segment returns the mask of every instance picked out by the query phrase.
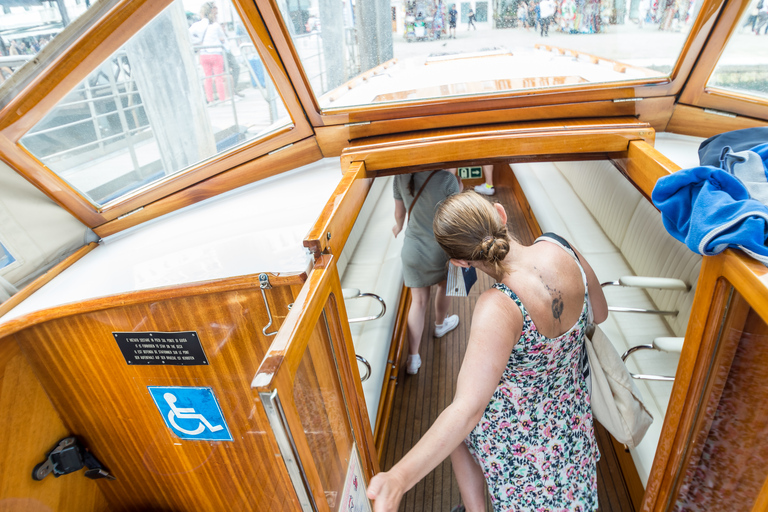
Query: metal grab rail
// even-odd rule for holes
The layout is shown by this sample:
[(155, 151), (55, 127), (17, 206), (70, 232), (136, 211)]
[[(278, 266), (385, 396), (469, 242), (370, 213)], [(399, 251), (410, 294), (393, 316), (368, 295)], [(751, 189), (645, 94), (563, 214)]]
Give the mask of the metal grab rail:
[[(686, 291), (691, 288), (681, 280), (669, 278), (654, 278), (639, 276), (624, 276), (615, 281), (603, 282), (600, 287), (604, 288), (610, 286), (622, 286), (648, 288), (655, 288), (682, 291)], [(616, 306), (609, 306), (608, 311), (624, 313), (633, 313), (663, 315), (677, 315), (680, 311), (668, 311)]]
[[(648, 374), (635, 374), (630, 372), (630, 376), (635, 379), (641, 380), (664, 381), (670, 382), (674, 381), (674, 376), (668, 376)], [(621, 357), (622, 361), (626, 361), (629, 355), (640, 350), (660, 350), (653, 345), (637, 345), (627, 350)]]
[(366, 381), (370, 378), (371, 374), (372, 371), (371, 366), (365, 358), (357, 354), (356, 353), (356, 357), (358, 361), (364, 364), (367, 370), (367, 371), (364, 377), (361, 377), (361, 382), (365, 382)]
[(347, 320), (350, 323), (355, 323), (375, 320), (384, 316), (386, 312), (386, 305), (384, 300), (378, 295), (371, 293), (361, 293), (359, 289), (350, 288), (342, 290), (344, 300), (349, 300), (367, 297), (374, 298), (380, 302), (381, 310), (378, 315), (356, 318)]

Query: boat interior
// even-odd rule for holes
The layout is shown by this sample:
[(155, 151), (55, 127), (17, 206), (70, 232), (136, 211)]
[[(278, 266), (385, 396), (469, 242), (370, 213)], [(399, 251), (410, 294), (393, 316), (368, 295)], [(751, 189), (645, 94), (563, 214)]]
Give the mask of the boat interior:
[[(768, 409), (762, 401), (768, 357), (768, 268), (737, 247), (706, 256), (693, 251), (669, 233), (651, 197), (658, 179), (700, 165), (698, 147), (707, 138), (741, 129), (768, 127), (768, 53), (756, 0), (680, 0), (643, 11), (636, 0), (597, 1), (604, 14), (568, 18), (564, 0), (548, 36), (490, 15), (470, 33), (463, 4), (458, 35), (433, 27), (421, 41), (409, 20), (413, 2), (352, 1), (216, 0), (225, 41), (212, 46), (190, 39), (204, 4), (196, 0), (60, 0), (55, 35), (32, 54), (6, 51), (32, 40), (29, 30), (11, 37), (0, 20), (0, 402), (0, 426), (9, 436), (0, 453), (0, 511), (370, 511), (364, 489), (374, 474), (389, 469), (412, 447), (452, 399), (477, 298), (494, 283), (483, 274), (467, 297), (453, 297), (450, 312), (460, 315), (460, 327), (439, 340), (425, 330), (417, 375), (405, 373), (410, 290), (402, 284), (401, 237), (394, 237), (393, 175), (452, 168), (465, 189), (484, 184), (492, 171), (495, 201), (506, 207), (510, 231), (525, 245), (547, 231), (564, 236), (587, 258), (604, 287), (611, 312), (600, 328), (625, 360), (654, 420), (641, 444), (627, 449), (597, 423), (599, 508), (604, 511), (768, 511)], [(446, 511), (462, 502), (448, 459), (405, 495), (402, 511)], [(51, 8), (56, 2), (0, 2), (7, 16)]]

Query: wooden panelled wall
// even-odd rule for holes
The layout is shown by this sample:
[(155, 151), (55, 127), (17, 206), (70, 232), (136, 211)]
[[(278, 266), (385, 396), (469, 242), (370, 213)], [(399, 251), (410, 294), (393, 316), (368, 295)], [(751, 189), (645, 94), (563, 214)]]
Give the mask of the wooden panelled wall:
[[(69, 511), (98, 510), (251, 511), (286, 510), (286, 504), (297, 503), (264, 412), (254, 400), (250, 384), (273, 338), (261, 333), (269, 321), (256, 275), (198, 285), (143, 292), (57, 308), (22, 323), (7, 323), (0, 332), (0, 403), (6, 412), (0, 421), (8, 434), (2, 449), (2, 510), (46, 510)], [(146, 386), (212, 387), (233, 437), (233, 442), (183, 441), (170, 433)], [(113, 337), (113, 332), (197, 332), (209, 364), (196, 366), (128, 365)], [(30, 472), (60, 438), (77, 434), (117, 479), (90, 481), (80, 472), (34, 483)], [(271, 277), (273, 288), (266, 291), (274, 322), (269, 331), (278, 329), (307, 276)]]

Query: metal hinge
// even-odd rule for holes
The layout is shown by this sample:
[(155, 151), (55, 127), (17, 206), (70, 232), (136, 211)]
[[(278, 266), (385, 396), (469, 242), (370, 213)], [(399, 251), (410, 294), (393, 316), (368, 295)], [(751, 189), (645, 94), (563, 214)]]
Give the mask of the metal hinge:
[(117, 220), (123, 219), (140, 211), (143, 210), (143, 207), (140, 207), (134, 210), (117, 217)]
[(722, 116), (732, 118), (736, 118), (737, 116), (738, 115), (728, 112), (705, 108), (704, 111), (706, 113)]
[(268, 153), (268, 155), (272, 155), (279, 152), (289, 148), (293, 146), (293, 143), (287, 145), (272, 151)]
[(614, 104), (615, 103), (624, 102), (638, 102), (643, 100), (645, 98), (639, 97), (634, 97), (632, 98), (625, 98), (613, 99)]
[(370, 125), (372, 123), (369, 121), (365, 121), (367, 122), (362, 122), (348, 123), (344, 125), (345, 127), (362, 126), (366, 125)]

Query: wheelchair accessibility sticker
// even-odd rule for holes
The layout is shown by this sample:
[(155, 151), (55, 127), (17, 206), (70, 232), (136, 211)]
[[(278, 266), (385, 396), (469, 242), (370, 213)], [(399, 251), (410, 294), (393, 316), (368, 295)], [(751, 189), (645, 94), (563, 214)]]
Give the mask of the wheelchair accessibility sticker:
[(211, 388), (205, 387), (165, 387), (147, 386), (167, 426), (181, 439), (195, 440), (233, 441), (232, 437), (229, 431), (218, 403)]

